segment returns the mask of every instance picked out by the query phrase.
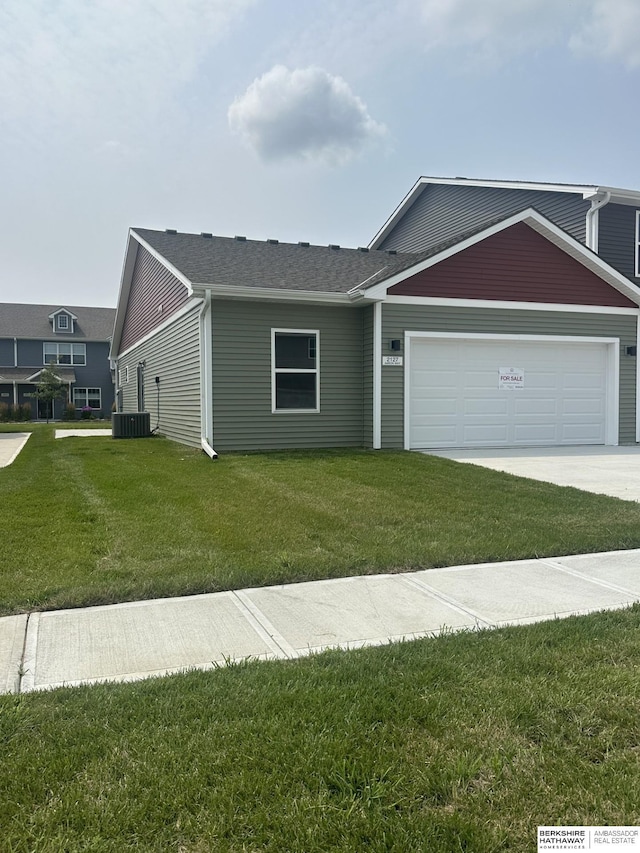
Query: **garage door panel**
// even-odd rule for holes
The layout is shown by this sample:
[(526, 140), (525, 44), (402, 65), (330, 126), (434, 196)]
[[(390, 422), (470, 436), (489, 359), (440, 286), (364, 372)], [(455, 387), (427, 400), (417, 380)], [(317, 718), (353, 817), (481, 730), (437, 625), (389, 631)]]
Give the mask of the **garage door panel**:
[(502, 400), (493, 398), (485, 399), (481, 397), (469, 398), (463, 400), (463, 411), (465, 415), (484, 415), (498, 417), (505, 417), (508, 413), (508, 401), (503, 399)]
[[(545, 341), (525, 342), (515, 340), (425, 339), (414, 338), (411, 343), (409, 390), (409, 446), (417, 448), (442, 447), (577, 444), (601, 444), (605, 442), (607, 410), (608, 352), (606, 343)], [(521, 385), (514, 387), (500, 377), (508, 366), (522, 375)]]

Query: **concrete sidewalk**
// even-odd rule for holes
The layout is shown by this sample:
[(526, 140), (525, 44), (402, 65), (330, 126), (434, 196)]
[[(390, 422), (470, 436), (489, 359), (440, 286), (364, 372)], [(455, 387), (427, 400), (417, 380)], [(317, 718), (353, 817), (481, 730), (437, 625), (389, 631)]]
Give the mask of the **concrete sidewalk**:
[(17, 432), (13, 433), (0, 433), (0, 468), (9, 466), (17, 457), (29, 438), (31, 434), (30, 432)]
[(0, 619), (0, 692), (22, 692), (108, 680), (127, 681), (194, 668), (207, 669), (243, 658), (295, 658), (331, 647), (352, 648), (437, 634), (445, 631), (526, 623), (626, 606), (640, 599), (640, 550), (424, 570), (405, 574), (364, 576), (72, 610), (40, 612)]

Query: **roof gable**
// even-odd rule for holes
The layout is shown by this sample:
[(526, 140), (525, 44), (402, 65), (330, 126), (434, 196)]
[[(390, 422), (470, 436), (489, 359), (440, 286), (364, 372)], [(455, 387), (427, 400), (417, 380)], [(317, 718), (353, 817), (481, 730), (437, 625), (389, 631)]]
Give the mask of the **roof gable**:
[(518, 222), (455, 254), (389, 288), (388, 296), (399, 295), (464, 299), (476, 299), (538, 303), (552, 303), (625, 307), (636, 308), (636, 303), (523, 222)]
[[(535, 263), (535, 252), (542, 252), (549, 269), (555, 265), (559, 269), (566, 265), (566, 258), (571, 259), (593, 274), (602, 282), (627, 300), (621, 302), (618, 297), (603, 289), (590, 278), (591, 296), (586, 298), (608, 301), (579, 302), (575, 286), (573, 291), (577, 295), (570, 301), (576, 304), (618, 305), (628, 307), (640, 306), (640, 289), (597, 255), (533, 209), (528, 209), (470, 233), (467, 237), (455, 242), (451, 241), (425, 252), (422, 259), (398, 273), (368, 287), (364, 293), (368, 299), (378, 299), (397, 291), (395, 287), (408, 279), (457, 255), (520, 223), (532, 230), (547, 241), (549, 246), (539, 242), (535, 243), (537, 250), (532, 252), (532, 237), (527, 238), (525, 247), (525, 237), (521, 236), (519, 242), (521, 259), (528, 254), (528, 263)], [(490, 245), (479, 253), (486, 260), (483, 264), (484, 275), (489, 277), (493, 274), (486, 261), (492, 250)], [(537, 300), (561, 303), (562, 298)], [(525, 235), (526, 231), (519, 229), (511, 235)], [(571, 269), (574, 276), (581, 276), (572, 265)], [(551, 253), (554, 246), (561, 254)], [(519, 298), (511, 301), (530, 301)], [(545, 261), (541, 258), (540, 265), (544, 266)], [(478, 294), (475, 298), (486, 298)]]

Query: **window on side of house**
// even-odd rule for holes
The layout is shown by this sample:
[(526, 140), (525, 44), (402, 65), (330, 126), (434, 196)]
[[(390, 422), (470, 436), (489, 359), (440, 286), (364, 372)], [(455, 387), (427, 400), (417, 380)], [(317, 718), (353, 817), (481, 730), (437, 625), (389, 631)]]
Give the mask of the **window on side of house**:
[(48, 364), (71, 365), (82, 366), (86, 364), (86, 344), (57, 343), (43, 343), (43, 363)]
[(101, 409), (101, 388), (75, 388), (73, 389), (73, 399), (76, 409), (88, 406), (94, 409)]
[(65, 314), (58, 314), (56, 318), (57, 322), (57, 329), (61, 331), (65, 331), (69, 329), (69, 316)]
[(635, 237), (635, 268), (634, 273), (636, 277), (640, 277), (640, 210), (636, 210), (636, 214)]
[(320, 411), (319, 390), (319, 334), (318, 330), (272, 329), (272, 412), (292, 412), (296, 411), (315, 412)]

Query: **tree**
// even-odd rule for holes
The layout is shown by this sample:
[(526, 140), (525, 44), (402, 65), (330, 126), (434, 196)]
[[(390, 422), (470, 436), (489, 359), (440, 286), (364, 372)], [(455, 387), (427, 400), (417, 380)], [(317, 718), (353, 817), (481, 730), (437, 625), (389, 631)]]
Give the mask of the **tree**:
[[(53, 404), (54, 399), (63, 399), (67, 397), (67, 384), (62, 381), (56, 374), (51, 366), (47, 366), (41, 371), (39, 381), (33, 395), (36, 399)], [(49, 424), (49, 407), (47, 404), (46, 411), (46, 420)]]

